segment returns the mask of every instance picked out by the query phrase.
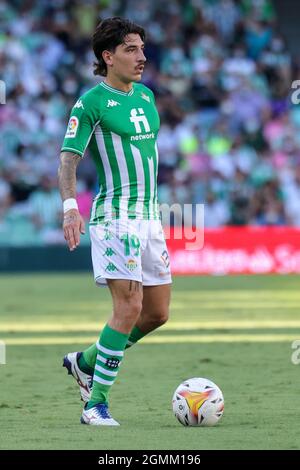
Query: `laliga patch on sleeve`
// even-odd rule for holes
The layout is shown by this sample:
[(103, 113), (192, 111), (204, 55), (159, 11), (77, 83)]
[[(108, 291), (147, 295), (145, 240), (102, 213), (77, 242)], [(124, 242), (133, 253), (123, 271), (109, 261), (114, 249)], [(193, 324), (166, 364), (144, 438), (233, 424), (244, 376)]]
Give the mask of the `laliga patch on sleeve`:
[(69, 121), (67, 131), (65, 137), (68, 138), (74, 138), (76, 135), (79, 124), (79, 121), (77, 117), (75, 116), (71, 116)]

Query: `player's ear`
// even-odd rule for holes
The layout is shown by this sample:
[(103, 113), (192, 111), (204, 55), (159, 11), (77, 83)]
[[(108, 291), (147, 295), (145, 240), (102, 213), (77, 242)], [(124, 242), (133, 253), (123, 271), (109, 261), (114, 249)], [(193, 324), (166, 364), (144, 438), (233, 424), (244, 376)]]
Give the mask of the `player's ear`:
[(113, 63), (112, 52), (107, 50), (104, 50), (102, 53), (102, 57), (105, 63), (109, 66), (113, 65)]

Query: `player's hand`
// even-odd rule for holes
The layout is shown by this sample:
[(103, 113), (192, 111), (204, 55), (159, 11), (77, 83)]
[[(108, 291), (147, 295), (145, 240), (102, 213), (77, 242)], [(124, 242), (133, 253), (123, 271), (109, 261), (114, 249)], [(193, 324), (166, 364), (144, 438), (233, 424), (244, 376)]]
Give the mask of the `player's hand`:
[(64, 233), (64, 237), (68, 244), (70, 251), (73, 251), (80, 243), (80, 234), (85, 234), (85, 226), (84, 221), (82, 217), (77, 209), (71, 209), (64, 214), (63, 229)]

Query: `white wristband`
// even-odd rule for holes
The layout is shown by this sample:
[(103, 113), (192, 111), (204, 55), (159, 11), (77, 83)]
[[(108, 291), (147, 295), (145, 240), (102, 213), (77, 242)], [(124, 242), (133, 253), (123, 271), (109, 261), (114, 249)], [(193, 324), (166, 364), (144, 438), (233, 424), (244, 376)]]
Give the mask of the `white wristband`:
[(77, 209), (78, 211), (78, 207), (77, 202), (75, 198), (67, 198), (63, 203), (63, 212), (65, 213), (70, 210), (73, 209)]

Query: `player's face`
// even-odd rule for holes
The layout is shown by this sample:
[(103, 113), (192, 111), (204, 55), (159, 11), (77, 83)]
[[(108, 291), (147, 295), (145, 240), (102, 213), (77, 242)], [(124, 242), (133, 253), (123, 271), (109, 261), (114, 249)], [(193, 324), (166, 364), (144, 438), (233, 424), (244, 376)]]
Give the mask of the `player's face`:
[(112, 73), (114, 76), (122, 81), (127, 83), (140, 80), (142, 75), (146, 59), (144, 53), (144, 44), (141, 38), (138, 34), (128, 34), (125, 38), (124, 43), (117, 46), (114, 53), (110, 53), (109, 57), (109, 61), (107, 61), (108, 67), (108, 73)]

